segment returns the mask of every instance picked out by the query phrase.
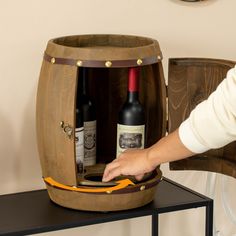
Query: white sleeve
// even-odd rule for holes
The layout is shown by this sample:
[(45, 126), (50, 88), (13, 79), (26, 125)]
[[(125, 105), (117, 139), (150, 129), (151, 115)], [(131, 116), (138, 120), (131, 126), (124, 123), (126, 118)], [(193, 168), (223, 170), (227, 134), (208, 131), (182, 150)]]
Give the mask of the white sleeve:
[(210, 149), (219, 148), (231, 142), (236, 140), (236, 65), (234, 68), (228, 71), (226, 79), (222, 81), (214, 92), (210, 95), (208, 99), (200, 103), (191, 113), (188, 119), (181, 124), (179, 128), (179, 135), (182, 142), (189, 150), (195, 153), (201, 153), (206, 151)]

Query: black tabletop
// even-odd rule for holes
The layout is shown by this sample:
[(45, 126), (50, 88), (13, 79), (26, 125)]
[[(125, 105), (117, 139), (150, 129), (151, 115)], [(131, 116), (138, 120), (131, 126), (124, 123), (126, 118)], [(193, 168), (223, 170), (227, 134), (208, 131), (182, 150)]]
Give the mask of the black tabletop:
[(50, 200), (46, 190), (39, 190), (27, 192), (4, 195), (0, 196), (0, 234), (9, 235), (17, 235), (38, 233), (56, 230), (101, 223), (130, 218), (145, 216), (154, 214), (154, 212), (161, 213), (198, 207), (205, 206), (210, 199), (202, 195), (184, 187), (168, 179), (164, 178), (158, 185), (154, 201), (147, 205), (136, 209), (116, 212), (90, 212), (67, 209), (55, 204)]

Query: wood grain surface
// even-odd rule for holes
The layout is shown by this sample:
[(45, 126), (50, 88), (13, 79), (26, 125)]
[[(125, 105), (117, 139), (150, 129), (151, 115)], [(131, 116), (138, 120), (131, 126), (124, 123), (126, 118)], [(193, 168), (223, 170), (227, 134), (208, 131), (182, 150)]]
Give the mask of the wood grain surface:
[[(194, 58), (174, 58), (169, 60), (168, 96), (169, 116), (169, 132), (171, 132), (178, 128), (182, 121), (186, 119), (197, 104), (208, 98), (209, 95), (215, 90), (218, 85), (226, 76), (227, 71), (235, 65), (235, 62), (231, 61), (214, 59)], [(175, 170), (203, 170), (217, 172), (235, 177), (236, 177), (236, 142), (229, 144), (222, 148), (211, 150), (202, 154), (183, 160), (170, 163), (170, 169)]]
[(66, 184), (75, 185), (76, 183), (75, 155), (74, 144), (74, 135), (70, 140), (59, 124), (62, 120), (65, 124), (69, 124), (72, 128), (74, 127), (75, 109), (75, 97), (77, 69), (69, 66), (54, 65), (44, 61), (42, 65), (38, 87), (36, 116), (37, 134), (38, 147), (43, 175), (45, 177), (51, 176), (60, 182), (61, 181)]

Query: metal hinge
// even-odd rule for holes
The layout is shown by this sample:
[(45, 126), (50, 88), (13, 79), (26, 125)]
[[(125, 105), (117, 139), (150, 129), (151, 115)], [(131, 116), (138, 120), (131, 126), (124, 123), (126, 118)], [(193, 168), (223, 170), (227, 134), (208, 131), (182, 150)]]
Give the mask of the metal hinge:
[(72, 139), (73, 135), (73, 130), (74, 130), (72, 126), (68, 124), (65, 124), (64, 121), (61, 121), (60, 124), (60, 126), (64, 133), (66, 134), (69, 139)]

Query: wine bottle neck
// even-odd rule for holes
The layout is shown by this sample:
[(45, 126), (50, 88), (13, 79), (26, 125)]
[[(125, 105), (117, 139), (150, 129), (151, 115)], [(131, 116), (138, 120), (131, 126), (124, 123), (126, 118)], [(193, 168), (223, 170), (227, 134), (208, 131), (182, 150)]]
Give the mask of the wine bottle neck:
[(139, 95), (138, 91), (134, 92), (132, 92), (128, 91), (127, 100), (127, 102), (131, 103), (138, 102), (139, 102)]
[(85, 68), (80, 68), (79, 72), (78, 85), (78, 91), (79, 95), (87, 95), (87, 69)]
[(82, 110), (77, 108), (76, 111), (76, 128), (84, 127), (83, 126), (83, 117)]

